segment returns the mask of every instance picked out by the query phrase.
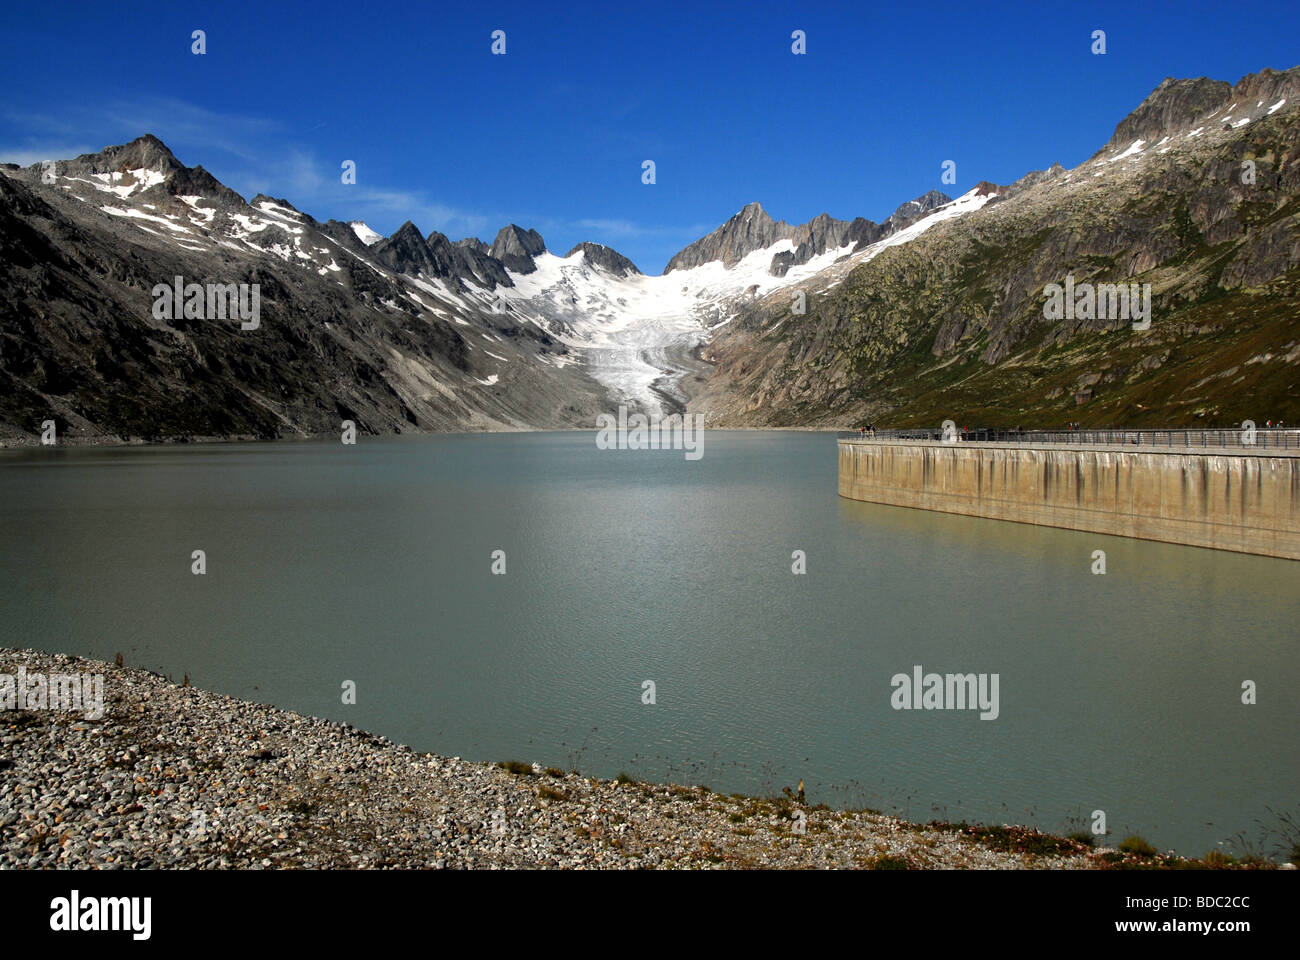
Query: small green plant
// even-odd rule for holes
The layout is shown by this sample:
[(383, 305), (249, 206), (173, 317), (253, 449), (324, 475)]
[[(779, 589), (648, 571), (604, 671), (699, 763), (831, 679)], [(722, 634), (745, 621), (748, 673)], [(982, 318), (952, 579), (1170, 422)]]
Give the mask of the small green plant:
[(1236, 858), (1232, 855), (1219, 850), (1211, 850), (1205, 855), (1204, 860), (1207, 866), (1212, 868), (1223, 869), (1235, 865), (1237, 862)]
[(1128, 836), (1119, 844), (1117, 849), (1122, 853), (1146, 857), (1152, 857), (1158, 855), (1158, 851), (1145, 839), (1137, 835)]
[(905, 859), (894, 857), (885, 857), (881, 856), (869, 860), (867, 865), (869, 869), (878, 870), (910, 870), (914, 869), (911, 863)]
[(1077, 831), (1067, 834), (1067, 839), (1083, 845), (1091, 847), (1093, 843), (1093, 834), (1088, 831)]
[(626, 785), (635, 784), (637, 781), (624, 771), (620, 771), (616, 778), (616, 782), (621, 785)]
[(1048, 857), (1072, 855), (1078, 852), (1075, 840), (1043, 833), (1033, 828), (1015, 826), (968, 824), (964, 820), (958, 824), (945, 823), (941, 821), (932, 821), (925, 826), (932, 829), (954, 830), (972, 838), (990, 849), (1013, 853)]
[(545, 770), (546, 775), (555, 778), (561, 778), (565, 776), (564, 770), (554, 767), (547, 767)]
[(545, 799), (558, 802), (567, 800), (568, 798), (564, 792), (545, 786), (541, 786), (538, 792), (539, 797)]
[[(1287, 810), (1275, 811), (1270, 807), (1266, 807), (1269, 813), (1276, 821), (1276, 826), (1266, 827), (1266, 835), (1276, 836), (1272, 851), (1276, 858), (1300, 867), (1300, 807), (1295, 811)], [(1247, 852), (1263, 858), (1264, 850), (1251, 850), (1247, 847)]]
[(533, 772), (530, 764), (518, 761), (505, 761), (498, 764), (500, 767), (517, 776), (531, 776)]

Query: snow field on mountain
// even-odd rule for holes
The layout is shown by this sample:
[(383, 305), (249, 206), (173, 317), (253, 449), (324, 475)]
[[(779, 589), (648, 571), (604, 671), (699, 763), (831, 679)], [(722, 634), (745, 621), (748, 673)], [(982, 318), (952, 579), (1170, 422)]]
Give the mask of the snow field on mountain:
[[(654, 412), (663, 409), (663, 400), (651, 387), (672, 370), (665, 369), (666, 358), (677, 350), (691, 350), (705, 339), (708, 331), (730, 320), (739, 298), (751, 291), (756, 298), (814, 277), (841, 258), (851, 255), (852, 245), (829, 250), (777, 278), (769, 273), (773, 255), (795, 249), (792, 240), (786, 239), (750, 253), (729, 269), (720, 260), (658, 276), (614, 276), (588, 261), (582, 250), (565, 259), (547, 252), (535, 257), (536, 272), (509, 275), (516, 286), (495, 291), (521, 315), (533, 320), (571, 348), (582, 353), (593, 377), (610, 389), (617, 398)], [(993, 197), (971, 191), (904, 229), (851, 256), (851, 265), (868, 261), (883, 250), (910, 241), (936, 224), (979, 209)]]

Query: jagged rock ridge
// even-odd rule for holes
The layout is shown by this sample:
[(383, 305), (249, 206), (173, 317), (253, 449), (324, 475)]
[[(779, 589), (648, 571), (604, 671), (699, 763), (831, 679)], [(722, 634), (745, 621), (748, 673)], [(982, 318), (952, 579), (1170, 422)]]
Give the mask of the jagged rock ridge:
[(933, 189), (922, 196), (903, 204), (880, 225), (860, 217), (851, 221), (839, 220), (824, 212), (801, 226), (771, 219), (759, 202), (750, 202), (718, 229), (689, 245), (670, 259), (663, 273), (696, 267), (718, 260), (728, 267), (733, 267), (752, 252), (766, 249), (783, 240), (790, 240), (794, 249), (773, 254), (769, 270), (771, 276), (784, 277), (792, 266), (804, 264), (830, 250), (851, 246), (854, 253), (893, 234), (951, 201), (949, 197)]

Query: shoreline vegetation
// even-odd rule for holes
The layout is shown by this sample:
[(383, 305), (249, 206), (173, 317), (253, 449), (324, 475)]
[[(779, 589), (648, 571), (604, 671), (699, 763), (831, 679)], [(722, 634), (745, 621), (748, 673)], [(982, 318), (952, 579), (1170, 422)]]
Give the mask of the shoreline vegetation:
[(1112, 847), (1092, 846), (1086, 836), (1059, 837), (1021, 826), (913, 823), (869, 810), (836, 810), (802, 803), (793, 791), (769, 798), (717, 794), (703, 786), (641, 783), (625, 775), (609, 780), (519, 761), (475, 762), (420, 752), (350, 726), (205, 691), (140, 669), (64, 655), (7, 648), (0, 652), (0, 674), (103, 675), (103, 717), (91, 720), (94, 711), (0, 709), (0, 868), (302, 869), (328, 868), (823, 869), (1141, 869), (1278, 868), (1272, 860), (1212, 854), (1201, 860), (1160, 853), (1137, 837)]

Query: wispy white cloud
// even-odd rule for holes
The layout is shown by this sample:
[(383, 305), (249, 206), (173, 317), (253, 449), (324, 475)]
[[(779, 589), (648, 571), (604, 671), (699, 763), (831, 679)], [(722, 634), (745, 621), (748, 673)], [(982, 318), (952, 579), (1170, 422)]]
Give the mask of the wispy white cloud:
[(98, 115), (115, 126), (122, 137), (129, 140), (146, 133), (152, 133), (167, 143), (202, 144), (218, 149), (247, 161), (259, 162), (265, 159), (269, 139), (284, 132), (283, 124), (265, 117), (214, 111), (173, 97), (150, 97), (130, 102), (120, 101), (111, 104)]
[(60, 143), (37, 144), (29, 143), (22, 146), (0, 146), (0, 163), (15, 163), (23, 167), (49, 160), (60, 160), (69, 159), (95, 150), (85, 145), (71, 145)]
[[(150, 132), (173, 148), (202, 146), (206, 150), (218, 150), (248, 162), (263, 162), (274, 137), (284, 133), (284, 128), (279, 122), (258, 116), (214, 111), (174, 97), (146, 97), (134, 100), (116, 100), (104, 105), (75, 103), (47, 113), (7, 110), (3, 115), (7, 123), (43, 136), (50, 145), (80, 141), (82, 145), (73, 152), (65, 152), (58, 159), (100, 150), (109, 145), (127, 142)], [(84, 144), (87, 129), (99, 132), (104, 142)], [(183, 162), (211, 162), (210, 158), (182, 158)]]
[(651, 226), (623, 219), (588, 218), (577, 220), (571, 225), (575, 228), (598, 231), (607, 236), (629, 238), (675, 238), (685, 236), (697, 238), (714, 228), (706, 224), (696, 224), (682, 227), (670, 226)]
[(390, 225), (394, 227), (409, 219), (425, 234), (436, 231), (455, 239), (465, 236), (478, 235), (493, 228), (497, 218), (478, 212), (453, 207), (417, 191), (406, 191), (364, 185), (364, 171), (359, 178), (362, 182), (355, 185), (342, 185), (338, 173), (302, 153), (291, 162), (289, 180), (295, 192), (289, 199), (301, 208), (304, 203), (330, 208), (331, 215), (349, 220), (362, 220), (375, 226)]
[(286, 186), (299, 196), (317, 196), (325, 183), (325, 176), (311, 156), (301, 151), (294, 151), (288, 158)]

